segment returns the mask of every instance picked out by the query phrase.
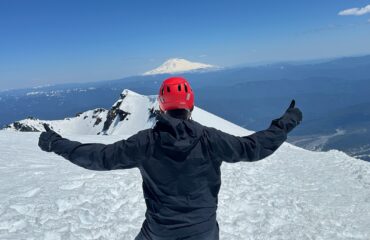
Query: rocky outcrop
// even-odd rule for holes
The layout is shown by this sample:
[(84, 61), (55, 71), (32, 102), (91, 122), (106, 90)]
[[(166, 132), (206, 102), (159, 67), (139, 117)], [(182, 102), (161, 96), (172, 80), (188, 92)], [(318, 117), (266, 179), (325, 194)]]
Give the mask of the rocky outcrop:
[(110, 127), (114, 120), (117, 116), (119, 117), (119, 121), (123, 121), (130, 113), (125, 111), (121, 109), (120, 108), (121, 105), (123, 100), (126, 96), (125, 94), (121, 93), (120, 96), (120, 100), (118, 100), (115, 104), (109, 111), (107, 115), (106, 122), (105, 120), (102, 132), (105, 134), (106, 132)]
[(148, 109), (150, 115), (149, 116), (150, 119), (155, 118), (160, 114), (160, 110), (158, 110), (153, 107)]
[(39, 132), (39, 130), (33, 127), (17, 121), (12, 124), (9, 125), (5, 128), (11, 128), (21, 132)]
[(95, 119), (96, 119), (96, 120), (93, 126), (94, 127), (100, 124), (103, 120), (99, 115), (107, 110), (102, 108), (98, 108), (93, 111), (93, 115), (92, 118)]
[(118, 99), (109, 110), (102, 108), (98, 108), (76, 114), (76, 117), (66, 118), (62, 120), (41, 120), (31, 117), (11, 124), (6, 127), (6, 130), (28, 132), (37, 132), (44, 131), (44, 127), (43, 124), (47, 123), (51, 129), (62, 134), (88, 134), (109, 135), (113, 134), (126, 135), (131, 135), (143, 127), (148, 128), (152, 127), (155, 122), (155, 118), (159, 112), (157, 109), (156, 96), (144, 96), (128, 90), (124, 90)]

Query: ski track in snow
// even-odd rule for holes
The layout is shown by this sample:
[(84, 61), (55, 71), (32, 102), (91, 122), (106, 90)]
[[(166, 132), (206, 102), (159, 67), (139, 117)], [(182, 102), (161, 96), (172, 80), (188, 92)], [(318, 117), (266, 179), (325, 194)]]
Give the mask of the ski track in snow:
[[(306, 151), (285, 143), (273, 156), (261, 161), (253, 163), (222, 164), (222, 186), (219, 196), (218, 220), (220, 227), (221, 240), (304, 239), (370, 239), (370, 167), (369, 163), (349, 157), (341, 152), (335, 151), (324, 153)], [(138, 170), (119, 170), (107, 172), (93, 172), (78, 167), (54, 154), (42, 152), (37, 145), (39, 133), (0, 132), (0, 239), (41, 239), (52, 240), (61, 239), (134, 239), (138, 232), (144, 219), (145, 207), (141, 187), (141, 177)], [(70, 136), (65, 137), (86, 142), (98, 142), (109, 143), (119, 140), (119, 136)]]

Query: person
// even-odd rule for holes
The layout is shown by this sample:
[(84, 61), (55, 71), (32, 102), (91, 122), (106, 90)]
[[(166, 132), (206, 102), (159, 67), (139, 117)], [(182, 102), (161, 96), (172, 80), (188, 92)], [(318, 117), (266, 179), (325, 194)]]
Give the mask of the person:
[(191, 114), (194, 107), (194, 93), (188, 81), (181, 77), (171, 77), (163, 82), (160, 88), (158, 97), (160, 112), (157, 117), (157, 122), (153, 128), (141, 131), (125, 140), (110, 144), (89, 143), (85, 144), (64, 138), (46, 126), (46, 132), (41, 133), (39, 140), (39, 145), (42, 150), (58, 154), (76, 165), (90, 170), (105, 171), (120, 169), (139, 168), (143, 181), (142, 187), (147, 208), (142, 228), (135, 240), (219, 240), (219, 228), (216, 218), (216, 213), (221, 182), (221, 176), (220, 167), (223, 162), (233, 163), (258, 161), (274, 153), (287, 138), (287, 134), (302, 121), (302, 114), (293, 101), (282, 117), (275, 119), (267, 129), (244, 137), (239, 137), (228, 134), (214, 128), (204, 126), (191, 119)]

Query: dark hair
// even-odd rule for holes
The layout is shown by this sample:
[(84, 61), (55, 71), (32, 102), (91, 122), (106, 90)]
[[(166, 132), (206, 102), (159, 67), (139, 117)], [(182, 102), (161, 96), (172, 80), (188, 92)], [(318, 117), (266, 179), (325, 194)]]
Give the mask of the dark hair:
[(166, 111), (166, 115), (167, 114), (174, 118), (185, 120), (189, 119), (191, 114), (191, 111), (186, 109), (173, 109), (175, 110), (170, 110)]

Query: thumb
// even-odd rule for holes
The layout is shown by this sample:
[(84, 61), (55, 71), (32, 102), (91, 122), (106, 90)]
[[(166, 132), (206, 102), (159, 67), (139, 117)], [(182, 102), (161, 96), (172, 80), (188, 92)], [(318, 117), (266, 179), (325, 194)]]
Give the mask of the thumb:
[(45, 123), (44, 122), (43, 126), (46, 131), (47, 132), (51, 131), (50, 127)]
[(289, 109), (291, 109), (295, 107), (295, 100), (293, 99), (290, 104), (288, 108)]

